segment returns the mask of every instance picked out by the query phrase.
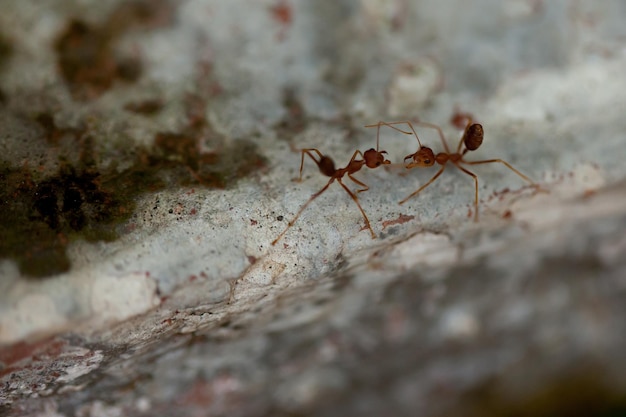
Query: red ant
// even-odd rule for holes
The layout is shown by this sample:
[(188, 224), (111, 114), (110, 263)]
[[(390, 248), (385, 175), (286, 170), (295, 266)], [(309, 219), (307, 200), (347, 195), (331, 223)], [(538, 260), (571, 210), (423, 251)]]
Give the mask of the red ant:
[[(270, 244), (275, 245), (296, 221), (308, 205), (325, 191), (336, 180), (350, 196), (358, 207), (365, 221), (366, 228), (370, 231), (372, 238), (376, 238), (366, 214), (360, 204), (356, 195), (342, 182), (342, 178), (346, 175), (355, 183), (365, 188), (357, 190), (357, 194), (370, 189), (366, 184), (351, 176), (365, 166), (372, 169), (376, 168), (384, 164), (390, 164), (391, 162), (385, 158), (386, 151), (378, 151), (378, 135), (376, 149), (371, 148), (363, 153), (359, 150), (355, 151), (346, 167), (337, 169), (335, 167), (334, 161), (329, 157), (324, 155), (318, 150), (314, 148), (301, 149), (301, 160), (300, 175), (296, 182), (302, 182), (302, 174), (305, 155), (308, 155), (317, 165), (321, 173), (330, 178), (327, 184), (320, 190), (312, 195), (309, 199), (299, 210), (293, 219), (288, 224), (287, 228)], [(358, 155), (363, 159), (356, 159)], [(319, 159), (315, 158), (316, 153)]]
[[(415, 153), (408, 155), (404, 158), (405, 164), (407, 159), (412, 159), (413, 161), (404, 166), (408, 169), (419, 167), (429, 167), (437, 163), (442, 166), (438, 171), (427, 183), (398, 203), (402, 204), (412, 197), (414, 197), (436, 180), (444, 171), (447, 163), (450, 162), (462, 171), (473, 178), (475, 183), (474, 221), (478, 221), (478, 178), (474, 173), (461, 166), (461, 164), (470, 165), (475, 165), (493, 163), (501, 163), (536, 188), (540, 187), (529, 178), (516, 169), (507, 162), (501, 159), (493, 159), (474, 161), (468, 161), (464, 160), (465, 154), (469, 151), (473, 151), (479, 148), (483, 141), (484, 132), (481, 124), (473, 123), (471, 118), (467, 113), (460, 116), (466, 119), (466, 123), (463, 135), (460, 140), (455, 153), (451, 153), (440, 127), (434, 124), (421, 122), (415, 122), (416, 125), (437, 130), (444, 147), (445, 151), (435, 155), (431, 148), (423, 147), (411, 121), (387, 122), (380, 122), (375, 125), (369, 125), (365, 127), (372, 127), (384, 125), (406, 134), (412, 134), (393, 126), (399, 124), (407, 124), (418, 141), (419, 149)], [(463, 144), (465, 147), (461, 153)]]

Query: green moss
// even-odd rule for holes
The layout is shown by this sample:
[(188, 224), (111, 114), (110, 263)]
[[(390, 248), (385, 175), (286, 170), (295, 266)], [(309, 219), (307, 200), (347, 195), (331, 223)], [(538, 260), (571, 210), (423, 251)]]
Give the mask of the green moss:
[(3, 204), (3, 214), (0, 218), (0, 232), (3, 237), (0, 243), (0, 257), (8, 257), (16, 260), (23, 274), (34, 276), (45, 276), (69, 270), (70, 264), (65, 252), (67, 244), (74, 239), (81, 238), (89, 241), (112, 240), (117, 236), (110, 226), (123, 221), (129, 216), (130, 212), (122, 209), (124, 204), (112, 189), (103, 188), (98, 182), (100, 174), (96, 171), (63, 165), (58, 173), (50, 178), (36, 183), (32, 179), (32, 173), (26, 169), (16, 169), (0, 165), (0, 199)]
[(10, 41), (6, 38), (0, 34), (0, 71), (9, 60), (13, 52), (13, 47)]

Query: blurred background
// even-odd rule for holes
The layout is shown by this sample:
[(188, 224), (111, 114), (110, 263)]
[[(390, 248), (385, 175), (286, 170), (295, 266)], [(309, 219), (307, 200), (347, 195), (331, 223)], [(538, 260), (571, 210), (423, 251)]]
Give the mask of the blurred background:
[[(146, 0), (0, 2), (0, 400), (0, 416), (405, 416), (626, 416), (626, 166), (623, 162), (626, 126), (626, 2), (511, 0), (432, 1), (408, 0)], [(372, 241), (352, 200), (336, 185), (310, 205), (277, 246), (270, 245), (305, 201), (328, 182), (307, 159), (303, 183), (290, 181), (298, 176), (299, 148), (318, 148), (343, 167), (355, 150), (375, 147), (377, 131), (363, 127), (380, 121), (421, 121), (439, 124), (453, 149), (462, 133), (451, 121), (457, 114), (470, 114), (485, 127), (485, 143), (470, 159), (504, 158), (547, 191), (539, 194), (500, 164), (472, 167), (479, 180), (481, 222), (473, 222), (473, 182), (465, 174), (450, 168), (425, 191), (401, 207), (397, 203), (429, 180), (437, 168), (406, 171), (400, 166), (355, 175), (372, 188), (358, 196), (378, 238)], [(380, 146), (395, 164), (418, 148), (414, 137), (381, 129)], [(437, 152), (444, 150), (435, 130), (419, 128), (420, 140)]]

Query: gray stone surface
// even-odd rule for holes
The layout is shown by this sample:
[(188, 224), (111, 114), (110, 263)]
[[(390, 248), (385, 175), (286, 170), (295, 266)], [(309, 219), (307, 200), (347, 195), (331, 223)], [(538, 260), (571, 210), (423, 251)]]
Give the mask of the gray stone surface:
[[(620, 415), (626, 413), (626, 166), (623, 162), (626, 126), (626, 57), (623, 45), (626, 8), (622, 1), (447, 1), (430, 4), (400, 0), (285, 1), (232, 1), (74, 2), (57, 0), (35, 3), (0, 1), (0, 159), (3, 213), (31, 222), (17, 228), (2, 222), (3, 258), (0, 262), (0, 415), (51, 416), (99, 416), (490, 415)], [(304, 181), (297, 183), (300, 156), (294, 148), (318, 148), (342, 166), (355, 151), (375, 147), (376, 130), (361, 127), (382, 120), (423, 120), (441, 125), (453, 148), (461, 134), (448, 122), (455, 111), (469, 112), (485, 127), (485, 142), (468, 159), (503, 158), (547, 190), (539, 193), (499, 163), (472, 167), (480, 182), (480, 222), (473, 222), (473, 180), (452, 167), (425, 191), (402, 206), (397, 204), (435, 174), (437, 168), (404, 170), (401, 158), (417, 150), (416, 138), (383, 128), (380, 146), (397, 165), (355, 174), (371, 188), (358, 196), (378, 238), (372, 240), (354, 203), (336, 183), (312, 204), (276, 246), (270, 245), (306, 200), (327, 183), (310, 160), (305, 161)], [(443, 148), (434, 130), (419, 128), (420, 140), (438, 152)], [(49, 271), (35, 268), (51, 258)]]

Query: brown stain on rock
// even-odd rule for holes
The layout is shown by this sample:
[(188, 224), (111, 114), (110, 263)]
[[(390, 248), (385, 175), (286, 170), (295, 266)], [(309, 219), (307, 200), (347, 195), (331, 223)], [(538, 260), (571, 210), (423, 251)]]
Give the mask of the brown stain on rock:
[[(139, 146), (129, 152), (128, 144), (120, 144), (121, 150), (120, 164), (102, 167), (98, 164), (102, 157), (85, 129), (58, 129), (51, 114), (39, 114), (33, 122), (40, 125), (48, 148), (44, 154), (49, 158), (58, 158), (56, 172), (39, 172), (39, 165), (14, 167), (5, 162), (0, 164), (0, 202), (3, 214), (0, 218), (0, 258), (13, 258), (23, 274), (33, 277), (46, 277), (67, 271), (72, 267), (66, 253), (67, 245), (79, 238), (90, 242), (114, 240), (130, 228), (123, 226), (135, 209), (135, 201), (142, 193), (194, 184), (209, 188), (226, 188), (235, 184), (238, 179), (245, 177), (266, 166), (265, 158), (259, 154), (255, 144), (247, 140), (227, 140), (213, 130), (207, 121), (191, 105), (189, 126), (181, 132), (165, 132), (155, 135), (153, 147)], [(211, 151), (203, 151), (201, 144), (210, 145)], [(117, 169), (124, 162), (125, 169)]]
[(386, 227), (394, 225), (407, 223), (415, 218), (415, 216), (411, 215), (399, 214), (397, 219), (389, 220), (387, 220), (382, 223), (383, 225), (383, 231)]
[(170, 24), (172, 20), (173, 8), (167, 0), (150, 1), (137, 1), (122, 4), (101, 25), (91, 24), (79, 19), (71, 20), (57, 38), (54, 44), (57, 56), (59, 70), (75, 99), (83, 101), (96, 98), (113, 86), (116, 81), (133, 83), (140, 78), (143, 70), (139, 56), (120, 56), (115, 49), (116, 43), (120, 37), (130, 30), (152, 28)]
[[(41, 137), (37, 160), (0, 162), (0, 202), (2, 213), (0, 217), (0, 259), (9, 258), (16, 262), (22, 274), (32, 277), (47, 277), (67, 271), (72, 267), (66, 252), (68, 245), (79, 239), (91, 242), (114, 240), (124, 233), (132, 232), (136, 226), (126, 223), (135, 209), (135, 200), (143, 194), (167, 188), (175, 189), (189, 185), (207, 188), (227, 188), (233, 186), (238, 180), (266, 167), (266, 161), (252, 140), (227, 138), (215, 130), (206, 118), (209, 101), (215, 94), (216, 82), (210, 62), (200, 61), (194, 93), (181, 97), (186, 109), (185, 126), (177, 131), (163, 131), (155, 134), (152, 145), (138, 145), (124, 141), (107, 143), (107, 147), (98, 147), (102, 142), (90, 129), (88, 120), (79, 121), (76, 127), (59, 126), (63, 122), (51, 111), (22, 116), (24, 123), (39, 126)], [(80, 20), (72, 20), (57, 38), (54, 47), (57, 53), (59, 69), (76, 100), (92, 100), (119, 82), (134, 82), (141, 74), (141, 63), (135, 58), (120, 58), (115, 51), (116, 43), (121, 36), (132, 30), (147, 30), (171, 24), (173, 17), (173, 4), (166, 0), (123, 2), (102, 24), (89, 24)], [(157, 113), (164, 102), (157, 97), (152, 99), (127, 105), (127, 110), (146, 115)]]

